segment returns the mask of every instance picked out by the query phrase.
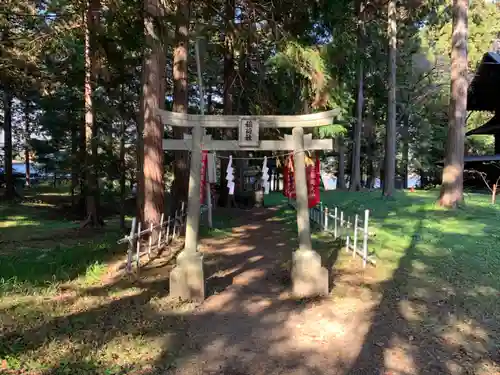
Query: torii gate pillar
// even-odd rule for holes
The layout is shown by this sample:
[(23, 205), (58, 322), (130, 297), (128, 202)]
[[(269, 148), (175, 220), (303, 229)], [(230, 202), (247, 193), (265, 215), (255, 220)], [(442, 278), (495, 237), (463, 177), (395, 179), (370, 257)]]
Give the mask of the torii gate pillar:
[(295, 127), (292, 132), (294, 147), (294, 172), (296, 195), (297, 221), (299, 244), (298, 250), (294, 252), (293, 256), (292, 275), (292, 292), (294, 296), (298, 298), (328, 295), (328, 270), (322, 266), (320, 255), (312, 249), (309, 212), (308, 205), (308, 198), (304, 149), (304, 130), (300, 127)]
[(176, 267), (170, 272), (170, 295), (184, 300), (201, 301), (205, 300), (205, 281), (203, 267), (203, 256), (197, 251), (200, 216), (201, 212), (200, 201), (201, 173), (202, 155), (201, 145), (203, 140), (203, 129), (201, 125), (193, 126), (192, 147), (188, 192), (188, 200), (185, 241), (185, 247), (176, 259)]

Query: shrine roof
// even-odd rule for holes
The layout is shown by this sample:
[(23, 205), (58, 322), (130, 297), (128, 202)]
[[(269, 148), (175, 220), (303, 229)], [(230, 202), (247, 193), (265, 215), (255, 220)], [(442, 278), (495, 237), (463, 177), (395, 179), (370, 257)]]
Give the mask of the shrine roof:
[(469, 110), (482, 111), (495, 111), (500, 110), (500, 53), (488, 52), (484, 54), (484, 55), (482, 60), (477, 69), (474, 77), (469, 87), (468, 93), (467, 108)]
[[(497, 155), (465, 155), (464, 158), (464, 163), (482, 163), (487, 162), (500, 161), (500, 154), (495, 154)], [(434, 164), (442, 166), (444, 165), (444, 159), (439, 161)]]
[(464, 162), (483, 162), (496, 161), (500, 161), (500, 155), (496, 154), (498, 155), (474, 155), (464, 156)]

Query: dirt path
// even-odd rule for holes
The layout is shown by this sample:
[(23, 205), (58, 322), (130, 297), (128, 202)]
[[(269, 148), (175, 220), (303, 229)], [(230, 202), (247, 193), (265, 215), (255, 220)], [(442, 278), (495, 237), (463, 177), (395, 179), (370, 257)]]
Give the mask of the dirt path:
[(202, 250), (206, 256), (208, 274), (213, 274), (208, 280), (209, 291), (221, 291), (208, 298), (188, 321), (187, 344), (183, 356), (176, 365), (175, 374), (225, 374), (229, 375), (290, 374), (344, 374), (349, 364), (359, 353), (363, 338), (369, 327), (369, 310), (373, 302), (360, 303), (360, 298), (343, 298), (341, 302), (331, 299), (319, 301), (293, 301), (289, 295), (289, 273), (282, 265), (291, 258), (291, 251), (296, 243), (293, 232), (284, 229), (283, 223), (272, 220), (276, 209), (263, 209), (249, 213), (244, 219), (247, 224), (238, 226), (239, 222), (234, 222), (233, 236), (225, 239), (204, 241)]

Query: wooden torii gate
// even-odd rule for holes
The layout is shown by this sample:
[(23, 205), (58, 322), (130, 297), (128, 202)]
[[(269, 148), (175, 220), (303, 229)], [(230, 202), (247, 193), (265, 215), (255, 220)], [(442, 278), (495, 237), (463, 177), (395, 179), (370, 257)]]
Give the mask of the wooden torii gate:
[[(198, 237), (201, 208), (200, 197), (202, 150), (213, 151), (294, 151), (294, 171), (296, 192), (299, 247), (293, 256), (292, 276), (293, 294), (299, 297), (310, 297), (328, 294), (328, 271), (321, 266), (321, 256), (312, 249), (306, 174), (304, 155), (305, 150), (333, 150), (333, 139), (313, 139), (311, 134), (304, 135), (304, 128), (330, 125), (337, 114), (336, 110), (305, 115), (289, 116), (239, 116), (193, 115), (157, 110), (164, 125), (193, 128), (192, 138), (188, 140), (174, 139), (163, 139), (163, 150), (189, 150), (191, 154), (185, 246), (177, 258), (176, 266), (172, 271), (170, 277), (170, 296), (193, 300), (203, 300), (205, 296), (205, 284), (202, 255), (198, 251)], [(204, 135), (204, 128), (238, 128), (238, 140), (212, 140), (209, 135)], [(259, 128), (293, 128), (292, 135), (286, 135), (284, 140), (259, 140)]]

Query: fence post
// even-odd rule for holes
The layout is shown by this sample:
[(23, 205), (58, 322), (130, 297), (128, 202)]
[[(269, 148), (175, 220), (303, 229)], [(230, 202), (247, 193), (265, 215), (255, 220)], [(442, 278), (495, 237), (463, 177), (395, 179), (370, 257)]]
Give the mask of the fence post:
[(334, 222), (334, 236), (336, 240), (338, 237), (337, 224), (338, 226), (338, 209), (339, 208), (335, 207)]
[(354, 235), (353, 254), (353, 258), (355, 257), (357, 249), (357, 241), (358, 233), (357, 235), (358, 229), (358, 214), (355, 215), (354, 231)]
[(351, 231), (352, 223), (350, 222), (350, 218), (351, 217), (347, 216), (346, 230), (349, 235), (350, 239), (351, 242)]
[(349, 250), (350, 246), (350, 237), (351, 236), (347, 235), (346, 240), (346, 251), (349, 252), (350, 248)]
[(177, 215), (178, 211), (179, 210), (176, 210), (174, 216), (174, 222), (172, 236), (172, 241), (174, 241), (176, 237), (177, 223), (178, 213)]
[(369, 235), (368, 229), (369, 215), (369, 211), (367, 208), (365, 211), (364, 223), (363, 238), (363, 267), (367, 267), (366, 266), (368, 255), (368, 233)]
[(160, 223), (159, 234), (158, 238), (157, 251), (158, 252), (160, 251), (161, 241), (163, 231), (164, 213), (162, 213)]
[(151, 247), (152, 245), (153, 223), (151, 223), (150, 226), (149, 245), (148, 243), (148, 258), (150, 261), (151, 257)]
[(139, 272), (140, 262), (140, 250), (141, 240), (140, 236), (141, 232), (141, 222), (139, 222), (138, 225), (137, 235), (136, 254), (136, 264), (137, 272)]
[(129, 243), (127, 253), (127, 264), (126, 268), (128, 273), (130, 273), (132, 269), (132, 259), (134, 247), (134, 239), (137, 220), (135, 216), (132, 221), (132, 224), (129, 236)]
[(324, 213), (323, 228), (324, 231), (328, 231), (328, 227), (329, 215), (328, 208), (327, 205), (324, 209)]
[(169, 243), (170, 232), (171, 216), (168, 216), (166, 228), (166, 232), (165, 245), (168, 245)]
[(324, 212), (323, 203), (324, 202), (320, 201), (320, 205), (319, 216), (320, 227), (324, 227)]
[[(185, 224), (184, 218), (185, 210), (185, 202), (183, 202), (185, 201), (181, 202), (181, 207), (180, 222), (183, 229)], [(177, 210), (176, 213), (177, 215)]]
[(343, 237), (344, 233), (344, 228), (343, 230), (344, 224), (344, 214), (342, 210), (340, 213), (340, 237)]

